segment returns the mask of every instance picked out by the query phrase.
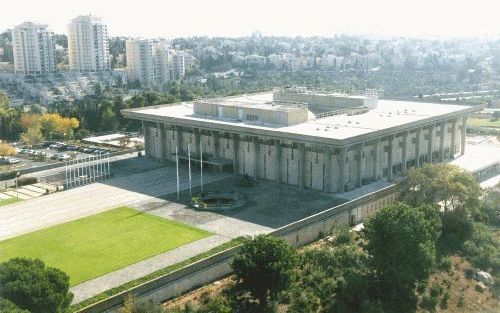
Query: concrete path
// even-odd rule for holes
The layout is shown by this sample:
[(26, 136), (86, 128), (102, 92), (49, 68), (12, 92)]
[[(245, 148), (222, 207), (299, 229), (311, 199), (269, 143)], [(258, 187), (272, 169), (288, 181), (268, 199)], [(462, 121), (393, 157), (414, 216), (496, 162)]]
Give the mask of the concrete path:
[(119, 286), (128, 282), (142, 277), (161, 269), (198, 255), (218, 246), (230, 240), (231, 239), (218, 235), (212, 235), (212, 236), (199, 240), (147, 259), (126, 267), (85, 282), (71, 288), (70, 290), (74, 295), (73, 303), (78, 303), (93, 296), (112, 288)]
[[(146, 201), (155, 202), (153, 201), (162, 200), (157, 198), (176, 191), (176, 172), (175, 167), (168, 167), (103, 181), (37, 198), (24, 201), (10, 205), (0, 207), (0, 240), (11, 238), (23, 234), (105, 211), (115, 207), (126, 205), (132, 205)], [(206, 172), (203, 177), (206, 183), (224, 178), (227, 174)], [(188, 189), (187, 169), (181, 168), (180, 189)], [(193, 173), (193, 186), (199, 186), (199, 177), (198, 173)]]

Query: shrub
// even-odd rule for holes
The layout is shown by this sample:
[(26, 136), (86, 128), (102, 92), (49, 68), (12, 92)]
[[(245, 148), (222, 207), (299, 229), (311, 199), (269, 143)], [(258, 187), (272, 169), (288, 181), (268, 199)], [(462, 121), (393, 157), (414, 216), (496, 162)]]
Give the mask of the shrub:
[(461, 308), (465, 306), (465, 299), (463, 294), (461, 294), (458, 299), (457, 303), (457, 307), (460, 307)]
[(312, 312), (317, 312), (320, 306), (320, 299), (312, 292), (303, 289), (303, 290), (297, 293), (293, 298), (291, 304), (289, 308), (289, 312), (293, 313)]
[(151, 300), (146, 301), (142, 300), (138, 300), (134, 295), (128, 295), (124, 302), (123, 307), (120, 312), (123, 313), (163, 313), (164, 311), (162, 305)]
[(499, 246), (498, 242), (496, 241), (490, 228), (482, 223), (475, 223), (471, 238), (464, 243), (463, 251), (466, 258), (470, 261), (473, 266), (483, 269), (487, 269), (490, 268), (496, 271), (500, 269)]
[(452, 266), (452, 261), (450, 256), (445, 256), (447, 257), (442, 257), (439, 261), (437, 265), (437, 268), (442, 271), (446, 271), (447, 272), (451, 270)]
[(421, 304), (420, 306), (426, 310), (430, 312), (435, 312), (436, 305), (438, 304), (439, 300), (437, 296), (429, 295), (424, 295), (422, 298)]
[(474, 275), (474, 270), (472, 268), (468, 268), (464, 270), (464, 274), (467, 279), (472, 279)]
[(440, 303), (440, 308), (444, 310), (447, 309), (448, 305), (448, 300), (449, 302), (450, 295), (448, 291), (446, 291), (443, 295), (443, 296)]
[(341, 227), (341, 228), (337, 230), (334, 234), (334, 240), (333, 244), (336, 245), (349, 245), (353, 243), (354, 241), (354, 237), (350, 231), (351, 230), (347, 227)]
[(18, 186), (23, 186), (28, 185), (35, 184), (39, 181), (38, 180), (36, 177), (32, 177), (28, 176), (26, 177), (22, 177), (18, 178)]
[(210, 297), (206, 298), (203, 304), (197, 311), (197, 313), (210, 313), (214, 312), (223, 313), (231, 313), (232, 311), (229, 301), (226, 297), (220, 296), (216, 296), (214, 297)]

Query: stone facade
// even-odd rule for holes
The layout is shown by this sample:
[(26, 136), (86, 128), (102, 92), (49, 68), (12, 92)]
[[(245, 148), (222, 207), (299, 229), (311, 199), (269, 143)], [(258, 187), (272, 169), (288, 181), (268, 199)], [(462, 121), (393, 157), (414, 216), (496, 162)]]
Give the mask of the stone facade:
[(180, 126), (167, 123), (144, 121), (146, 155), (157, 159), (175, 161), (175, 151), (177, 146), (180, 159), (186, 159), (189, 145), (192, 161), (196, 162), (199, 158), (201, 147), (204, 162), (216, 170), (231, 171), (235, 174), (245, 174), (260, 179), (265, 179), (331, 193), (350, 190), (383, 178), (391, 179), (400, 175), (404, 175), (409, 168), (428, 162), (446, 161), (455, 157), (458, 153), (463, 154), (465, 149), (465, 127), (466, 115), (435, 121), (412, 128), (402, 127), (400, 131), (343, 145), (333, 144), (329, 145), (276, 138), (272, 136), (264, 136), (217, 130), (185, 125)]

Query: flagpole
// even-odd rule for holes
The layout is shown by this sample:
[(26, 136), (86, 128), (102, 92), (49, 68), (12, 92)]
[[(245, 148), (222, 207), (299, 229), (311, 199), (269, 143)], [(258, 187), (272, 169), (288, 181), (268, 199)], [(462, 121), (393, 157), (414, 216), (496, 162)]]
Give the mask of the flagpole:
[(202, 143), (200, 139), (200, 147), (199, 145), (200, 153), (200, 181), (201, 193), (203, 193), (203, 165), (202, 160), (203, 156), (202, 147)]
[(190, 144), (188, 144), (188, 164), (189, 180), (189, 186), (190, 198), (192, 198), (192, 190), (191, 173), (191, 167), (190, 150)]
[(176, 146), (176, 170), (177, 186), (177, 199), (178, 201), (180, 197), (179, 194), (179, 168), (178, 161), (179, 163), (178, 154), (178, 146)]

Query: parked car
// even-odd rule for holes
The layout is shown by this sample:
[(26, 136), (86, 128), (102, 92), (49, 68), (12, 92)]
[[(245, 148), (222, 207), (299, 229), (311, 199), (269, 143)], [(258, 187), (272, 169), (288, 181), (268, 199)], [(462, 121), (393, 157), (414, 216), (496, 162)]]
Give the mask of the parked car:
[(66, 150), (71, 151), (77, 151), (79, 147), (76, 145), (68, 145), (67, 147), (66, 145)]
[(62, 153), (58, 155), (58, 160), (61, 161), (66, 161), (70, 159), (72, 157), (68, 154)]
[(1, 157), (0, 160), (0, 164), (7, 164), (9, 165), (16, 164), (20, 163), (20, 160), (15, 158)]
[(49, 145), (49, 147), (53, 149), (59, 149), (60, 147), (66, 145), (63, 143), (59, 142), (55, 142)]
[(17, 164), (21, 162), (19, 159), (15, 158), (8, 158), (9, 165), (10, 164)]

